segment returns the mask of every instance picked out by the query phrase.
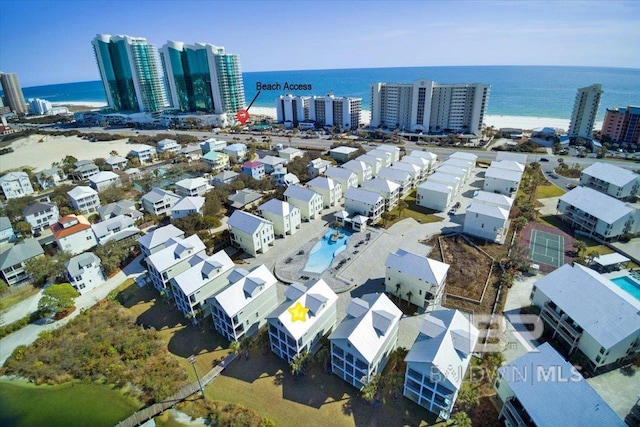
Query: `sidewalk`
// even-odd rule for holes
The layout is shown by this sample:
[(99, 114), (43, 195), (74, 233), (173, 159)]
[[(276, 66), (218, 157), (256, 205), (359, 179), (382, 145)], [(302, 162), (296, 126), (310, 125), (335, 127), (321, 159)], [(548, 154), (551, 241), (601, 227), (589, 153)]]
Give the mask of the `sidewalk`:
[(16, 321), (37, 310), (38, 303), (42, 295), (42, 289), (39, 292), (21, 301), (9, 308), (4, 312), (0, 313), (0, 326), (8, 325)]
[(30, 324), (8, 336), (0, 340), (0, 365), (3, 365), (6, 360), (18, 345), (30, 345), (36, 340), (41, 332), (56, 329), (66, 324), (73, 318), (80, 314), (83, 310), (89, 308), (107, 296), (110, 292), (118, 287), (128, 278), (134, 278), (143, 273), (144, 269), (140, 263), (142, 259), (142, 254), (135, 259), (121, 271), (108, 280), (102, 285), (77, 298), (75, 302), (76, 310), (67, 317), (49, 324)]

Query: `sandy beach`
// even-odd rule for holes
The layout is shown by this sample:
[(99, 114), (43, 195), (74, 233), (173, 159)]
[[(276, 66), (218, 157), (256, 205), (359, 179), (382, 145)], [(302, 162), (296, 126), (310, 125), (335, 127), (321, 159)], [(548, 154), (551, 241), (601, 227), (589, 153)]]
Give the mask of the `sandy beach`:
[(0, 156), (0, 173), (13, 168), (32, 167), (36, 172), (51, 167), (52, 163), (61, 161), (67, 155), (71, 155), (80, 160), (88, 160), (96, 158), (108, 158), (113, 150), (124, 156), (131, 150), (127, 144), (128, 138), (112, 141), (90, 142), (77, 137), (31, 135), (31, 136), (14, 141), (11, 146), (14, 152)]

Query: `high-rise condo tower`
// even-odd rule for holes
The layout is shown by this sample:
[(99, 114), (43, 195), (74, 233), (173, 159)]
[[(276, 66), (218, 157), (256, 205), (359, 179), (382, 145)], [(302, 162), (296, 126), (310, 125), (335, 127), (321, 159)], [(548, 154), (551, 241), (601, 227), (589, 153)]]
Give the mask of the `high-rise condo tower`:
[(594, 84), (590, 86), (578, 89), (574, 104), (571, 120), (568, 133), (569, 136), (591, 137), (593, 132), (595, 119), (597, 115), (601, 96), (603, 92), (601, 84)]
[(0, 73), (0, 80), (4, 94), (5, 101), (12, 111), (18, 115), (23, 115), (27, 113), (27, 107), (17, 74), (11, 73)]

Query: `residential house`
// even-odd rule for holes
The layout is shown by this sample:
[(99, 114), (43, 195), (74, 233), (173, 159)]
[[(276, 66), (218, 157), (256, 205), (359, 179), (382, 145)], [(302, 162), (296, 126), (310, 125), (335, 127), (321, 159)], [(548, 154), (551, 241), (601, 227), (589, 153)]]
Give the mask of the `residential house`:
[(359, 150), (360, 149), (352, 147), (344, 146), (340, 146), (329, 150), (329, 156), (339, 163), (344, 163), (350, 160), (356, 156)]
[(502, 207), (485, 204), (479, 201), (474, 200), (466, 209), (464, 221), (463, 232), (472, 236), (478, 237), (493, 242), (503, 244), (508, 232), (509, 222), (509, 210)]
[(581, 364), (592, 372), (603, 371), (629, 361), (640, 354), (640, 302), (621, 291), (613, 282), (594, 271), (575, 262), (573, 266), (566, 264), (535, 282), (531, 295), (531, 302), (541, 309), (540, 318), (543, 322), (545, 335), (555, 339), (559, 346), (558, 350), (570, 356), (575, 353), (582, 355)]
[(124, 157), (116, 155), (112, 156), (111, 156), (105, 160), (105, 162), (112, 171), (118, 170), (122, 170), (126, 169), (126, 166), (128, 162), (128, 159)]
[(235, 265), (231, 259), (224, 250), (222, 250), (209, 257), (203, 254), (202, 261), (195, 264), (190, 268), (174, 277), (170, 282), (172, 290), (172, 295), (179, 310), (186, 316), (191, 317), (194, 323), (198, 323), (198, 314), (209, 315), (207, 308), (206, 300), (216, 294), (229, 284), (228, 277)]
[(0, 186), (7, 200), (26, 196), (34, 193), (28, 174), (20, 171), (21, 172), (10, 172), (0, 177)]
[(518, 172), (523, 173), (525, 168), (525, 164), (521, 163), (511, 160), (496, 160), (491, 163), (490, 167), (495, 168), (509, 170)]
[(640, 185), (640, 175), (629, 170), (608, 163), (596, 162), (591, 165), (582, 171), (580, 177), (580, 185), (588, 187), (601, 192), (617, 199), (626, 199), (638, 194), (638, 188)]
[(403, 391), (404, 396), (445, 420), (449, 419), (468, 367), (479, 336), (478, 330), (460, 311), (451, 309), (442, 309), (431, 312), (423, 319), (419, 334), (405, 358), (406, 367)]
[(364, 162), (357, 160), (351, 160), (340, 167), (355, 173), (358, 179), (358, 184), (361, 185), (364, 181), (372, 178), (372, 170), (370, 165)]
[(205, 202), (205, 198), (200, 196), (186, 196), (179, 200), (171, 209), (169, 214), (173, 220), (179, 219), (189, 215), (195, 214), (203, 216), (203, 210)]
[(175, 193), (181, 197), (194, 196), (204, 196), (207, 191), (208, 191), (209, 187), (206, 179), (202, 177), (198, 177), (196, 178), (191, 178), (183, 179), (175, 183)]
[(98, 213), (100, 216), (101, 220), (104, 220), (121, 215), (127, 216), (137, 221), (143, 217), (143, 215), (140, 211), (136, 209), (135, 203), (129, 200), (120, 200), (120, 201), (108, 204), (109, 205), (102, 206), (98, 209)]
[(501, 408), (498, 420), (503, 425), (517, 427), (532, 427), (555, 426), (572, 427), (595, 426), (622, 427), (627, 425), (600, 396), (583, 377), (580, 372), (558, 354), (549, 343), (544, 343), (533, 350), (499, 368), (495, 387)]
[(300, 184), (300, 180), (295, 174), (291, 173), (286, 173), (284, 176), (276, 181), (276, 185), (282, 187), (287, 187), (293, 185)]
[(300, 209), (302, 220), (309, 221), (320, 217), (323, 206), (323, 197), (318, 193), (310, 189), (304, 188), (297, 185), (289, 185), (284, 193), (285, 200), (290, 203), (296, 206)]
[(390, 253), (386, 260), (385, 291), (390, 295), (394, 295), (398, 298), (409, 302), (428, 311), (441, 304), (444, 294), (449, 264), (428, 258), (399, 248), (395, 253)]
[(216, 171), (223, 170), (229, 167), (230, 163), (230, 159), (229, 155), (223, 152), (214, 151), (210, 151), (205, 154), (201, 159), (211, 167), (212, 171)]
[(153, 286), (160, 292), (171, 292), (169, 284), (170, 280), (179, 274), (187, 270), (206, 257), (205, 246), (196, 233), (184, 239), (176, 238), (172, 238), (171, 241), (165, 242), (165, 247), (149, 255), (146, 260), (147, 268)]
[(98, 211), (101, 206), (100, 200), (97, 192), (92, 188), (85, 186), (78, 186), (66, 193), (70, 199), (70, 203), (74, 210), (81, 212), (83, 214), (87, 215)]
[(156, 153), (156, 149), (151, 146), (143, 144), (132, 144), (130, 147), (130, 155), (133, 157), (138, 159), (141, 164), (148, 163), (152, 162)]
[(248, 154), (246, 145), (241, 143), (236, 143), (227, 146), (223, 148), (223, 152), (228, 155), (229, 159), (234, 163), (243, 163), (246, 159)]
[(492, 193), (480, 190), (481, 191), (476, 191), (472, 201), (480, 202), (486, 205), (497, 206), (505, 209), (509, 212), (514, 203), (514, 199), (510, 197), (496, 193)]
[(262, 194), (250, 189), (237, 190), (234, 194), (228, 196), (228, 202), (232, 208), (237, 209), (250, 209), (257, 206), (260, 202), (263, 196)]
[(210, 138), (199, 144), (203, 154), (206, 154), (212, 151), (222, 152), (227, 145), (227, 142), (222, 140), (217, 140), (214, 138)]
[(16, 238), (14, 230), (8, 217), (0, 216), (0, 244), (8, 242), (12, 242)]
[(321, 195), (323, 200), (324, 207), (329, 208), (338, 204), (342, 196), (343, 192), (341, 184), (332, 180), (333, 179), (322, 176), (318, 176), (307, 183), (307, 187), (311, 190)]
[(391, 165), (389, 169), (400, 170), (409, 173), (411, 176), (414, 187), (421, 181), (422, 176), (422, 172), (421, 168), (416, 165), (405, 163), (397, 162)]
[[(467, 151), (462, 151), (460, 152), (455, 152), (449, 156), (449, 159), (453, 158), (458, 159), (460, 159), (472, 162), (475, 166), (478, 156)], [(497, 156), (500, 156), (502, 152), (498, 152)]]
[(378, 173), (377, 178), (387, 180), (395, 183), (400, 186), (399, 191), (399, 197), (402, 198), (406, 197), (410, 192), (413, 187), (413, 180), (411, 176), (408, 172), (400, 170), (385, 167), (380, 169)]
[(378, 220), (381, 216), (385, 209), (385, 200), (379, 193), (359, 188), (349, 188), (344, 195), (344, 208), (351, 216), (356, 215), (360, 215), (368, 217), (372, 223)]
[(62, 178), (62, 170), (56, 167), (48, 169), (45, 169), (36, 173), (36, 178), (39, 184), (43, 190), (49, 189), (54, 187), (58, 185)]
[(44, 255), (44, 251), (37, 240), (33, 238), (28, 238), (10, 247), (0, 254), (0, 271), (6, 283), (11, 286), (28, 279), (29, 275), (25, 272), (24, 267), (26, 262), (33, 258)]
[(173, 225), (170, 224), (163, 227), (159, 227), (137, 239), (140, 248), (143, 255), (147, 257), (165, 248), (165, 243), (169, 241), (173, 243), (174, 238), (176, 241), (184, 239), (185, 233)]
[(423, 182), (417, 187), (416, 194), (416, 204), (423, 207), (437, 211), (444, 212), (450, 207), (454, 194), (454, 187), (443, 183), (433, 181), (429, 179)]
[(316, 158), (311, 161), (308, 165), (308, 175), (311, 179), (317, 176), (322, 175), (326, 172), (327, 167), (332, 165), (330, 162), (321, 158)]
[(99, 245), (104, 245), (111, 241), (120, 241), (138, 235), (140, 232), (139, 228), (135, 225), (135, 220), (131, 217), (123, 215), (119, 215), (91, 225), (92, 230), (97, 240)]
[(290, 147), (278, 151), (278, 156), (284, 159), (286, 164), (291, 161), (298, 157), (303, 157), (305, 151)]
[(239, 341), (244, 337), (250, 337), (266, 323), (266, 316), (278, 306), (277, 285), (277, 280), (265, 265), (261, 265), (249, 271), (237, 267), (228, 277), (230, 285), (212, 297), (207, 302), (211, 309), (215, 329), (226, 339), (230, 341)]
[(469, 179), (473, 176), (473, 173), (475, 165), (469, 161), (461, 159), (451, 158), (441, 163), (441, 166), (451, 166), (459, 168), (465, 171), (465, 181)]
[(264, 164), (258, 161), (251, 161), (243, 164), (241, 168), (241, 172), (257, 180), (264, 178), (265, 174), (265, 169)]
[(186, 146), (182, 148), (178, 151), (178, 156), (185, 158), (189, 161), (194, 161), (202, 159), (203, 154), (201, 146), (198, 144), (192, 144)]
[(265, 157), (260, 159), (259, 161), (264, 165), (264, 170), (266, 174), (271, 174), (274, 170), (274, 169), (280, 165), (284, 165), (286, 160), (282, 159), (284, 158), (267, 155)]
[(361, 155), (356, 158), (355, 161), (363, 162), (371, 167), (371, 174), (372, 178), (377, 176), (377, 174), (380, 168), (384, 166), (381, 159), (377, 157), (368, 155), (364, 154), (366, 155)]
[(379, 160), (382, 168), (390, 167), (393, 162), (393, 153), (383, 150), (375, 149), (366, 153), (367, 155)]
[(461, 167), (449, 165), (442, 163), (435, 171), (442, 174), (451, 175), (460, 178), (460, 182), (463, 183), (468, 179), (468, 174), (469, 170)]
[(232, 182), (236, 179), (239, 174), (235, 172), (231, 171), (224, 171), (216, 175), (211, 178), (211, 185), (215, 187), (222, 184), (228, 184)]
[(122, 184), (119, 176), (113, 172), (109, 171), (101, 171), (90, 177), (89, 178), (89, 185), (94, 189), (99, 192), (111, 187), (120, 187)]
[(343, 193), (349, 188), (354, 187), (358, 187), (359, 184), (357, 175), (351, 171), (340, 167), (328, 166), (324, 174), (324, 176), (333, 180), (341, 185)]
[(436, 172), (428, 176), (427, 181), (443, 184), (449, 186), (453, 189), (453, 193), (452, 197), (458, 194), (462, 186), (462, 182), (460, 178), (455, 176), (442, 173), (436, 171)]
[(483, 191), (493, 192), (510, 196), (516, 193), (518, 189), (522, 176), (522, 172), (514, 170), (490, 166), (485, 172)]
[(169, 214), (172, 207), (180, 200), (180, 196), (170, 191), (164, 190), (155, 186), (151, 191), (142, 196), (141, 203), (144, 210), (151, 215), (156, 215)]
[(227, 222), (230, 232), (230, 236), (232, 245), (241, 249), (251, 255), (255, 256), (259, 253), (266, 253), (274, 243), (274, 228), (272, 223), (265, 219), (241, 210), (235, 210)]
[(391, 164), (392, 164), (399, 161), (400, 159), (401, 149), (396, 146), (386, 144), (382, 144), (377, 146), (375, 150), (378, 150), (387, 152), (391, 154)]
[(379, 178), (374, 178), (370, 180), (364, 181), (361, 188), (363, 189), (375, 192), (381, 195), (385, 200), (385, 209), (389, 211), (390, 210), (397, 205), (400, 192), (400, 185), (392, 181)]
[(74, 163), (72, 174), (74, 179), (79, 180), (85, 180), (99, 173), (100, 171), (99, 167), (91, 160), (81, 160)]
[[(527, 161), (527, 157), (528, 157), (526, 153), (511, 152), (505, 151), (498, 151), (496, 155), (496, 161), (500, 161), (505, 160), (517, 162), (524, 165)], [(466, 154), (468, 153), (463, 153)]]
[(60, 217), (57, 205), (53, 202), (45, 201), (47, 202), (37, 202), (29, 206), (23, 210), (22, 215), (24, 219), (31, 227), (31, 231), (34, 235), (46, 229), (51, 225), (58, 221)]
[(432, 170), (434, 169), (437, 161), (437, 155), (431, 152), (419, 150), (412, 150), (409, 154), (410, 156), (415, 157), (420, 157), (429, 161), (429, 169)]
[(97, 240), (92, 230), (90, 222), (83, 215), (66, 215), (49, 227), (53, 235), (60, 250), (66, 251), (74, 255), (89, 250), (97, 245)]
[(427, 177), (431, 169), (431, 163), (429, 160), (422, 157), (414, 156), (403, 156), (399, 163), (411, 164), (420, 167), (420, 175), (419, 179), (423, 179)]
[(260, 215), (273, 224), (274, 232), (276, 236), (284, 237), (288, 234), (295, 234), (301, 227), (301, 214), (299, 208), (287, 202), (276, 199), (272, 199), (259, 206)]
[(288, 363), (305, 352), (312, 354), (317, 350), (321, 338), (331, 333), (337, 321), (337, 303), (338, 297), (325, 281), (321, 279), (312, 279), (303, 284), (295, 283), (288, 286), (285, 292), (286, 300), (267, 316), (269, 327), (269, 337), (271, 350), (277, 355)]
[(181, 148), (180, 144), (176, 140), (170, 139), (163, 139), (157, 143), (156, 149), (158, 153), (177, 153)]
[(558, 202), (557, 209), (560, 213), (563, 221), (569, 224), (573, 228), (605, 240), (614, 239), (628, 233), (634, 233), (640, 231), (640, 222), (638, 218), (638, 210), (632, 206), (612, 197), (591, 188), (579, 186), (561, 196)]
[(87, 252), (75, 256), (68, 260), (65, 264), (67, 278), (72, 286), (82, 295), (99, 286), (107, 280), (101, 267), (101, 259), (93, 253)]
[(376, 375), (382, 372), (390, 355), (396, 347), (399, 324), (402, 313), (384, 293), (378, 294), (366, 294), (359, 298), (352, 298), (346, 309), (346, 316), (329, 337), (331, 345), (331, 364), (333, 373), (359, 390)]

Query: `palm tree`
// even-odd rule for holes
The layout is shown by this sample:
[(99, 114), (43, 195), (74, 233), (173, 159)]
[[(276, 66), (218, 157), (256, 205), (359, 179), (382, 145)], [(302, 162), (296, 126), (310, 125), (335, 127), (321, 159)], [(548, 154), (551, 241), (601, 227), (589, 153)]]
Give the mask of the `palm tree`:
[(306, 350), (293, 358), (289, 364), (291, 370), (292, 376), (293, 374), (295, 378), (299, 375), (304, 374), (308, 366), (307, 366), (309, 361), (310, 355)]
[(401, 292), (401, 285), (402, 284), (398, 283), (396, 285), (396, 294), (399, 304)]
[(235, 340), (230, 343), (229, 348), (232, 353), (238, 354), (240, 350), (240, 342), (236, 340)]
[(250, 351), (251, 343), (250, 338), (245, 335), (240, 341), (240, 345), (239, 350), (244, 351), (245, 353), (245, 357), (248, 361), (250, 355)]
[(386, 212), (386, 211), (381, 214), (381, 217), (383, 221), (383, 227), (386, 227), (388, 222), (391, 218), (392, 216), (390, 212)]
[(463, 411), (458, 411), (452, 415), (450, 419), (454, 424), (455, 426), (462, 427), (471, 427), (472, 423), (467, 413)]
[(575, 249), (576, 253), (576, 257), (580, 258), (582, 254), (587, 248), (586, 244), (583, 241), (579, 240), (575, 240), (573, 244), (573, 248)]
[(408, 208), (408, 204), (404, 199), (400, 199), (398, 202), (398, 211), (401, 218), (405, 209)]
[(477, 389), (473, 388), (467, 383), (463, 383), (458, 395), (456, 403), (465, 411), (472, 409), (479, 402), (479, 398), (478, 394)]
[(316, 361), (317, 361), (321, 364), (323, 372), (330, 372), (331, 369), (329, 364), (330, 358), (330, 354), (329, 350), (326, 346), (322, 346), (318, 351), (315, 356)]
[(399, 390), (404, 382), (404, 377), (400, 372), (393, 370), (388, 373), (384, 378), (384, 382), (388, 391), (395, 399), (399, 399)]
[(365, 384), (364, 384), (360, 390), (363, 398), (368, 402), (372, 404), (375, 400), (379, 389), (380, 383), (380, 375), (378, 374), (373, 377)]
[(411, 302), (411, 299), (413, 295), (412, 291), (408, 291), (406, 295), (407, 295), (407, 299), (408, 305), (408, 307)]

